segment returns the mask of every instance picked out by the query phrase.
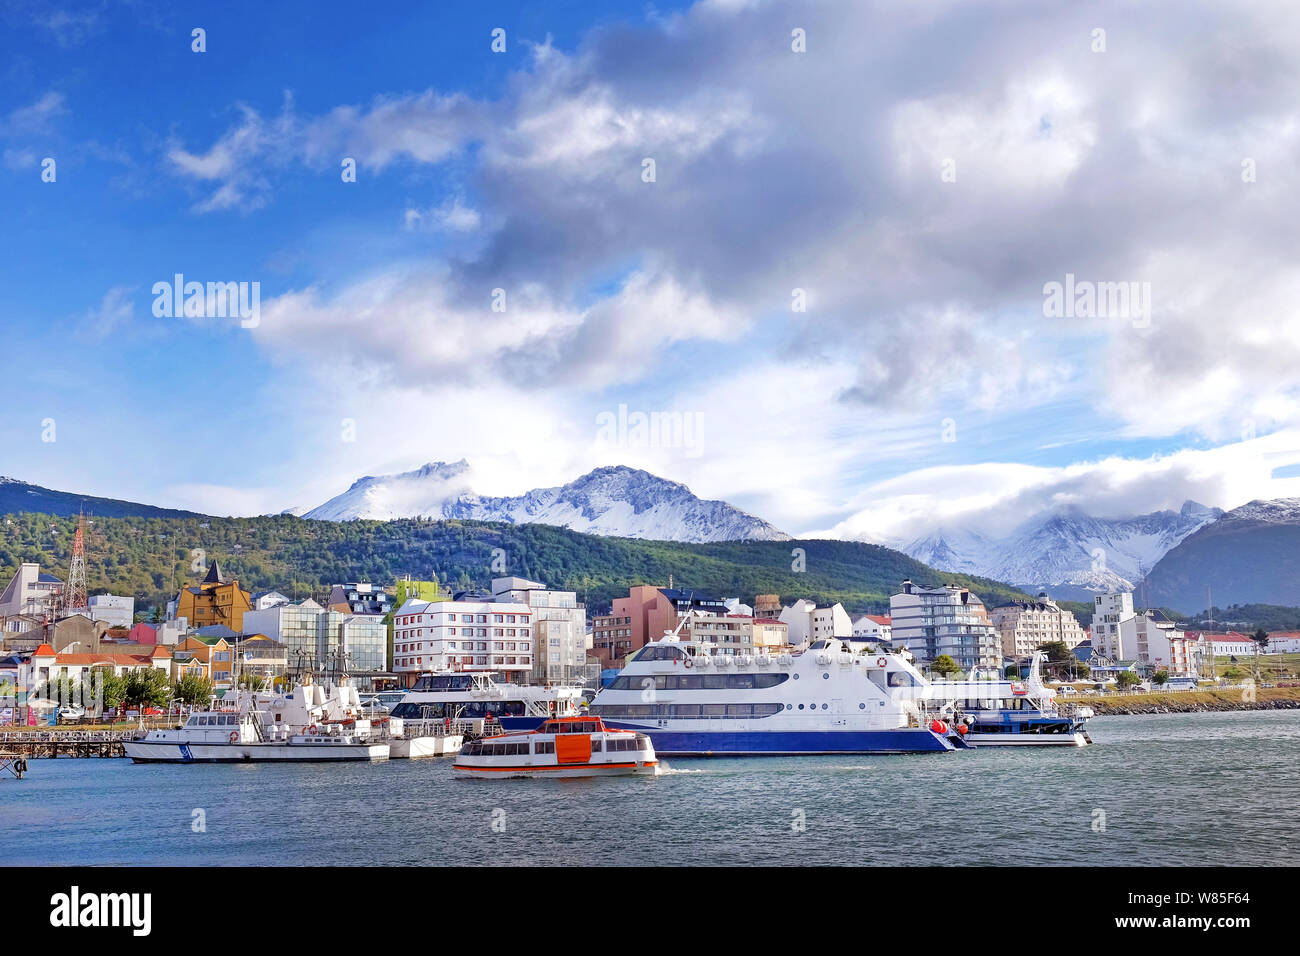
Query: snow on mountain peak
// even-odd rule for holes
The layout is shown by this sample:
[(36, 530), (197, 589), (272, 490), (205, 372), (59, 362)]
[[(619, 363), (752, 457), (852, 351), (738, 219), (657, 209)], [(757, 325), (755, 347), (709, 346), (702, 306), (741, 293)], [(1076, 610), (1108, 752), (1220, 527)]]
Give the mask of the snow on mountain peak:
[(737, 540), (786, 540), (789, 536), (763, 521), (724, 502), (700, 500), (685, 485), (657, 477), (649, 472), (621, 465), (600, 467), (562, 486), (536, 489), (515, 497), (489, 497), (477, 495), (470, 486), (471, 468), (463, 459), (455, 463), (432, 462), (417, 470), (394, 475), (363, 478), (342, 494), (307, 513), (304, 517), (323, 520), (390, 519), (417, 516), (457, 519), (552, 524), (593, 534), (695, 542)]

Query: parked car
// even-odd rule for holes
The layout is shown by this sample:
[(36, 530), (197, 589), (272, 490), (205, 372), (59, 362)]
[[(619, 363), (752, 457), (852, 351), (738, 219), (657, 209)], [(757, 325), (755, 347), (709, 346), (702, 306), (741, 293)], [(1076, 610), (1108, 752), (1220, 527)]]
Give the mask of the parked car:
[(61, 723), (75, 723), (79, 722), (86, 717), (86, 712), (84, 708), (76, 705), (62, 706), (58, 711), (58, 721)]
[(1066, 685), (1058, 688), (1058, 692), (1063, 695), (1074, 695), (1079, 692), (1072, 686)]

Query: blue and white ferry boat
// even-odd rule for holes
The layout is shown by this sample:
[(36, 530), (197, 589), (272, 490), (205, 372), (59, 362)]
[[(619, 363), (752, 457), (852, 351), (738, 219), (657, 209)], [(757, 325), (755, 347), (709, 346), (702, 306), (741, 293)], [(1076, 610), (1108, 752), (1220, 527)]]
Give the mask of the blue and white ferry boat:
[(899, 690), (924, 702), (926, 711), (957, 726), (970, 746), (1052, 746), (1083, 747), (1092, 743), (1085, 724), (1093, 715), (1091, 708), (1069, 704), (1059, 704), (1054, 691), (1043, 683), (1040, 671), (1045, 654), (1035, 652), (1026, 681), (1013, 681), (1000, 678), (982, 679), (976, 674), (963, 681), (931, 681), (915, 689)]
[(771, 755), (944, 752), (965, 747), (963, 735), (945, 722), (928, 716), (923, 695), (897, 693), (926, 685), (925, 677), (904, 657), (886, 652), (858, 653), (839, 639), (818, 640), (800, 653), (725, 654), (709, 642), (685, 641), (669, 635), (646, 645), (590, 706), (590, 712), (611, 727), (647, 733), (660, 756)]

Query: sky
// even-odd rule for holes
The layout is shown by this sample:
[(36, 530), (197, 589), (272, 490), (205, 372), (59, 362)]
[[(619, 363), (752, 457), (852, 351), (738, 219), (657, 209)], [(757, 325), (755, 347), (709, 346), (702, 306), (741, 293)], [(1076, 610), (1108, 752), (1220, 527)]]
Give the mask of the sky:
[[(376, 8), (330, 3), (131, 3), (0, 2), (0, 243), (8, 414), (0, 417), (0, 474), (50, 487), (218, 514), (250, 515), (316, 506), (364, 476), (467, 458), (480, 494), (505, 495), (566, 482), (601, 464), (640, 467), (746, 509), (790, 533), (902, 543), (944, 526), (1002, 533), (1041, 512), (1073, 506), (1103, 517), (1300, 495), (1300, 208), (1300, 6), (1282, 2), (1195, 0), (1089, 3), (704, 0), (694, 3), (437, 3)], [(162, 315), (155, 284), (183, 281), (258, 284), (255, 316)], [(652, 437), (608, 422), (674, 415), (695, 427)]]

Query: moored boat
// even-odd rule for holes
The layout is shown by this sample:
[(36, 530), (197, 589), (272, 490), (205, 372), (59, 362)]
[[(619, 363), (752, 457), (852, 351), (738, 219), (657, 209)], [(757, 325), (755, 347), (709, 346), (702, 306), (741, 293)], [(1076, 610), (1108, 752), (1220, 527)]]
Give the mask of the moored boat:
[(657, 774), (661, 766), (647, 734), (609, 729), (598, 717), (568, 717), (545, 720), (537, 730), (508, 733), (463, 744), (453, 769), (458, 776), (496, 777), (522, 776), (575, 777)]
[(126, 754), (136, 763), (289, 762), (377, 761), (389, 759), (389, 745), (362, 712), (357, 694), (344, 678), (338, 685), (302, 684), (285, 694), (235, 691), (217, 708), (193, 712), (182, 727), (151, 731), (123, 744)]

